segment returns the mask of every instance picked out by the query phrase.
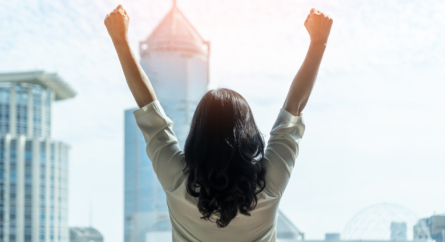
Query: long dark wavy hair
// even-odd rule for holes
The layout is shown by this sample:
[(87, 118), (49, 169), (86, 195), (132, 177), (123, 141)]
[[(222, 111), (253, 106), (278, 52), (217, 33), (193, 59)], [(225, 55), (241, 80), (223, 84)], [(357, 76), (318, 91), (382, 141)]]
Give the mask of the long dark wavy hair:
[[(225, 228), (238, 213), (250, 216), (250, 212), (257, 206), (257, 195), (264, 190), (266, 184), (265, 177), (266, 172), (263, 165), (264, 149), (264, 139), (257, 126), (247, 101), (238, 93), (228, 89), (220, 88), (206, 93), (198, 105), (192, 120), (190, 132), (186, 141), (184, 150), (186, 165), (184, 170), (188, 176), (187, 185), (187, 190), (190, 195), (198, 198), (198, 209), (202, 215), (201, 219), (214, 222), (221, 228)], [(211, 218), (214, 214), (216, 217)]]

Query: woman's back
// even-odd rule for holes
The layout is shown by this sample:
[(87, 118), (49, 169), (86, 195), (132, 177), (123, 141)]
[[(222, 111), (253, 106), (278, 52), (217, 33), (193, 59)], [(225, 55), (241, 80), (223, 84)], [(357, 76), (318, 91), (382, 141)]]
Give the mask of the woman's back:
[(187, 174), (183, 171), (186, 166), (184, 153), (180, 148), (172, 129), (173, 123), (165, 114), (159, 102), (155, 101), (134, 112), (137, 123), (143, 133), (147, 143), (147, 153), (151, 160), (155, 171), (167, 196), (170, 218), (172, 224), (174, 241), (275, 241), (276, 235), (276, 221), (279, 203), (290, 177), (299, 150), (298, 145), (305, 128), (301, 116), (294, 116), (282, 109), (273, 127), (263, 161), (266, 172), (266, 185), (263, 191), (257, 195), (257, 204), (248, 216), (238, 213), (225, 228), (220, 228), (214, 223), (219, 217), (214, 214), (209, 221), (201, 219), (202, 215), (197, 206), (198, 198), (191, 196), (187, 190)]
[(239, 213), (230, 223), (226, 228), (218, 228), (215, 223), (199, 219), (202, 215), (197, 208), (197, 204), (196, 199), (187, 193), (185, 183), (184, 183), (176, 190), (167, 194), (167, 199), (173, 231), (173, 241), (266, 241), (275, 241), (276, 235), (276, 219), (280, 198), (267, 196), (264, 191), (258, 195), (258, 203), (255, 209), (250, 212), (252, 216), (247, 216)]

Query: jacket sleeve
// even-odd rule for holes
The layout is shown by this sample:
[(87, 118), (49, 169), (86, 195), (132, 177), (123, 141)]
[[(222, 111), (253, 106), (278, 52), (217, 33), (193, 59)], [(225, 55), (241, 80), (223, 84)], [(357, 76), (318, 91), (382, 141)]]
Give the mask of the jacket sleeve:
[(304, 133), (305, 127), (302, 116), (294, 116), (283, 109), (281, 109), (276, 121), (270, 133), (270, 138), (265, 153), (265, 157), (263, 161), (266, 168), (266, 186), (265, 191), (269, 196), (276, 197), (281, 197), (288, 183), (299, 152), (299, 143)]
[(183, 171), (185, 164), (183, 152), (178, 144), (177, 139), (173, 131), (173, 123), (170, 118), (167, 117), (158, 100), (157, 100), (133, 112), (136, 119), (136, 123), (142, 132), (147, 145), (146, 150), (148, 156), (152, 163), (155, 172), (165, 192), (169, 192), (174, 190), (181, 185), (185, 177)]

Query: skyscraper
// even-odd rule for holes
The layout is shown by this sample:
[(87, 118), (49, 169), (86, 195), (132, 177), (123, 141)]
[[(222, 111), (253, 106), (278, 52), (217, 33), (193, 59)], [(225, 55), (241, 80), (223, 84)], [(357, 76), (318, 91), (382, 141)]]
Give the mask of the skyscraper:
[(68, 241), (67, 212), (67, 189), (68, 145), (51, 139), (51, 118), (53, 101), (75, 97), (75, 92), (55, 74), (49, 74), (42, 71), (34, 72), (6, 73), (0, 74), (0, 242), (41, 242)]
[[(145, 41), (140, 42), (141, 65), (147, 74), (166, 113), (174, 122), (174, 130), (180, 145), (184, 146), (192, 116), (198, 103), (207, 90), (209, 79), (209, 43), (204, 40), (181, 12), (174, 1), (173, 7)], [(165, 195), (153, 170), (152, 165), (145, 152), (145, 142), (142, 135), (137, 126), (132, 113), (135, 109), (125, 110), (125, 182), (124, 187), (125, 191), (124, 210), (124, 242), (145, 242), (148, 232), (170, 231), (171, 227)]]

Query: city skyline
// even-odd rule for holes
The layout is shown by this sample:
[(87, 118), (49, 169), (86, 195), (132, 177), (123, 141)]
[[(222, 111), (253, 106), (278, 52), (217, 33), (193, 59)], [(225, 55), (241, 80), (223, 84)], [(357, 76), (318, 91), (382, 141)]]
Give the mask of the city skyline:
[[(304, 114), (307, 126), (296, 168), (281, 204), (290, 220), (303, 231), (308, 239), (323, 238), (325, 232), (342, 230), (357, 211), (370, 205), (383, 202), (401, 204), (411, 209), (420, 217), (428, 217), (435, 212), (443, 214), (445, 195), (438, 192), (445, 184), (443, 176), (444, 111), (443, 84), (442, 80), (445, 51), (443, 44), (445, 20), (441, 17), (445, 4), (440, 1), (368, 1), (354, 2), (338, 0), (330, 1), (225, 1), (182, 0), (177, 3), (195, 26), (212, 44), (210, 88), (227, 87), (239, 92), (249, 101), (261, 132), (267, 134), (284, 100), (286, 90), (305, 54), (308, 37), (302, 24), (309, 9), (315, 7), (329, 13), (334, 19), (334, 25), (313, 95)], [(70, 160), (70, 188), (70, 225), (88, 225), (88, 208), (91, 200), (95, 204), (94, 224), (104, 235), (105, 239), (122, 238), (123, 192), (123, 119), (121, 111), (135, 106), (103, 23), (104, 16), (121, 2), (130, 14), (130, 38), (134, 52), (138, 52), (140, 40), (145, 39), (171, 7), (171, 1), (82, 1), (70, 2), (30, 1), (16, 2), (2, 0), (2, 22), (8, 25), (0, 31), (5, 38), (0, 39), (0, 72), (39, 70), (57, 73), (80, 93), (75, 100), (59, 102), (54, 109), (54, 136), (71, 144)]]

